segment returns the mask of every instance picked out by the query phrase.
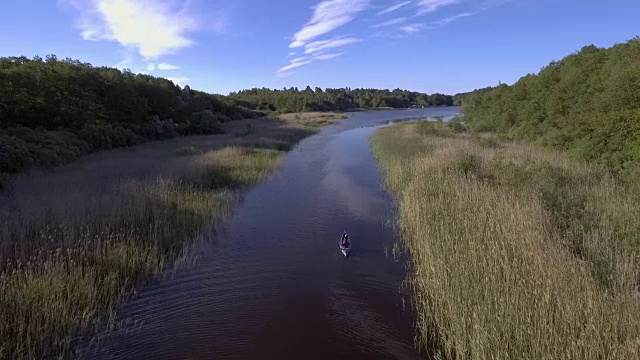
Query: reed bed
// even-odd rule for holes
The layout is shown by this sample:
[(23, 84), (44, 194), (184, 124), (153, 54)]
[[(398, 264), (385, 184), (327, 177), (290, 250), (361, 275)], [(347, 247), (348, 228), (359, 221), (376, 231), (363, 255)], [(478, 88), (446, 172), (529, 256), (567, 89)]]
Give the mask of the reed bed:
[(566, 154), (525, 144), (504, 142), (493, 137), (454, 133), (444, 125), (418, 124), (397, 125), (380, 130), (371, 140), (373, 150), (399, 205), (398, 221), (411, 262), (408, 282), (413, 290), (422, 347), (437, 343), (436, 355), (441, 358), (473, 359), (640, 359), (640, 200), (637, 185), (621, 183), (601, 168), (571, 159)]
[(147, 280), (163, 271), (184, 253), (192, 239), (213, 227), (235, 202), (243, 189), (257, 182), (278, 168), (285, 152), (301, 139), (315, 132), (327, 118), (306, 117), (305, 122), (258, 120), (242, 121), (227, 125), (227, 134), (185, 138), (150, 144), (132, 149), (92, 155), (81, 162), (49, 171), (15, 176), (9, 190), (0, 193), (0, 352), (0, 358), (23, 359), (72, 358), (79, 340), (109, 329), (121, 302)]

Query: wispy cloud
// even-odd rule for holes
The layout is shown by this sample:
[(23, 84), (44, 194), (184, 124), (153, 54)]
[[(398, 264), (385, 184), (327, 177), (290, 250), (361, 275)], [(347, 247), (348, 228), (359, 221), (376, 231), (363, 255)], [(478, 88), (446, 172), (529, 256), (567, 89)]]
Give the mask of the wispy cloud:
[(498, 6), (502, 5), (513, 0), (490, 0), (483, 3), (484, 6), (474, 11), (470, 11), (461, 13), (436, 21), (432, 22), (428, 24), (428, 28), (432, 29), (442, 27), (461, 19), (469, 17), (474, 16), (492, 8)]
[[(424, 24), (412, 24), (400, 28), (400, 30), (408, 34), (416, 33), (424, 29), (434, 29), (445, 26), (458, 20), (469, 17), (474, 16), (494, 7), (513, 1), (514, 0), (484, 0), (477, 4), (482, 6), (475, 10), (459, 13), (455, 15), (444, 18), (440, 20)], [(419, 0), (421, 14), (434, 12), (439, 8), (443, 6), (455, 4), (460, 2), (460, 0)]]
[[(195, 15), (189, 8), (190, 1), (170, 0), (59, 0), (74, 6), (81, 13), (78, 25), (81, 31), (81, 35), (85, 40), (100, 41), (114, 41), (125, 47), (134, 49), (146, 60), (155, 59), (163, 55), (173, 53), (194, 43), (189, 34), (196, 31), (200, 28)], [(216, 25), (212, 28), (220, 30), (227, 24), (226, 19), (216, 19)]]
[(185, 77), (168, 77), (167, 79), (173, 82), (177, 85), (181, 85), (185, 83), (190, 80), (189, 78)]
[(469, 17), (477, 14), (483, 11), (484, 10), (479, 10), (481, 11), (470, 12), (466, 12), (462, 13), (442, 19), (441, 20), (430, 23), (430, 27), (439, 27), (444, 26), (462, 18)]
[(165, 71), (174, 70), (178, 69), (178, 67), (174, 65), (166, 63), (161, 63), (157, 65), (157, 69)]
[(319, 55), (315, 57), (315, 59), (322, 60), (327, 60), (336, 58), (343, 55), (344, 53), (344, 52), (342, 53), (334, 53)]
[(386, 14), (397, 10), (410, 4), (411, 4), (412, 1), (405, 1), (391, 6), (377, 13), (378, 16)]
[(349, 23), (355, 18), (357, 14), (365, 10), (370, 5), (370, 0), (327, 0), (321, 2), (314, 7), (314, 12), (311, 20), (300, 30), (294, 35), (289, 47), (294, 48), (302, 47), (319, 36), (330, 32)]
[(418, 32), (422, 30), (423, 26), (424, 25), (418, 24), (412, 24), (400, 28), (400, 30), (401, 30), (409, 34)]
[(347, 37), (345, 38), (335, 38), (331, 40), (327, 40), (317, 41), (309, 43), (305, 46), (305, 54), (310, 54), (324, 50), (340, 47), (360, 42), (362, 40), (357, 38), (351, 37)]
[(293, 59), (292, 58), (291, 63), (299, 63), (304, 62), (310, 59), (309, 57), (299, 57), (297, 58)]
[(153, 72), (156, 68), (155, 64), (151, 63), (148, 63), (147, 66), (147, 71), (149, 72)]
[(282, 74), (287, 72), (298, 67), (300, 67), (309, 64), (313, 62), (313, 59), (309, 58), (305, 60), (295, 61), (293, 61), (288, 65), (281, 68), (277, 70), (277, 74)]
[(404, 22), (408, 19), (405, 17), (401, 17), (397, 18), (391, 19), (390, 20), (374, 25), (370, 26), (373, 28), (387, 27), (390, 26), (399, 24)]
[(276, 75), (280, 77), (288, 76), (290, 71), (291, 70), (310, 64), (315, 61), (329, 60), (342, 56), (344, 52), (340, 53), (333, 53), (321, 54), (299, 57), (291, 60), (289, 65), (283, 67), (277, 70)]
[(435, 12), (438, 9), (442, 7), (455, 4), (461, 0), (419, 0), (417, 4), (418, 6), (418, 15)]
[[(371, 0), (323, 0), (313, 7), (313, 14), (311, 20), (304, 25), (299, 31), (294, 34), (288, 48), (304, 48), (304, 52), (305, 56), (296, 58), (290, 61), (290, 64), (277, 70), (276, 74), (279, 76), (286, 76), (290, 70), (304, 66), (318, 60), (327, 60), (335, 58), (344, 54), (340, 53), (323, 54), (324, 50), (332, 49), (349, 45), (362, 41), (361, 39), (353, 37), (340, 36), (327, 40), (317, 40), (318, 37), (329, 33), (353, 21), (357, 15), (365, 10), (369, 7)], [(289, 58), (295, 56), (295, 52), (288, 53)]]

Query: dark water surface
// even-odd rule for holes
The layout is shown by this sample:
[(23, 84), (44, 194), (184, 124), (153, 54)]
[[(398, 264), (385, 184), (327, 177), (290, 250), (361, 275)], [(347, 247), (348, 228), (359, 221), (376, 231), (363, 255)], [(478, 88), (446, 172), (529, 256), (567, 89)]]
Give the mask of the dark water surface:
[[(383, 121), (418, 116), (452, 116), (459, 113), (458, 107), (351, 113), (349, 119), (325, 129), (318, 135), (305, 139), (287, 155), (281, 171), (247, 192), (241, 203), (217, 229), (213, 239), (197, 245), (197, 263), (145, 288), (126, 304), (121, 313), (123, 319), (141, 323), (134, 329), (115, 331), (96, 348), (84, 351), (83, 359), (298, 359), (323, 358), (368, 359), (411, 359), (425, 357), (414, 346), (415, 329), (408, 295), (401, 295), (399, 288), (405, 274), (405, 262), (393, 260), (392, 247), (399, 240), (389, 222), (394, 210), (390, 195), (386, 193), (367, 139)], [(338, 250), (338, 241), (344, 229), (352, 235), (352, 253), (346, 260)]]

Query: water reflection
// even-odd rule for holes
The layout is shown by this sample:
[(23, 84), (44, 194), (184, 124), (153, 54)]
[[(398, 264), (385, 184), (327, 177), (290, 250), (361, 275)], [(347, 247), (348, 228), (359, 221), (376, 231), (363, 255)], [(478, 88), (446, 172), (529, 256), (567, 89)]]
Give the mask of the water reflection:
[[(394, 229), (386, 225), (392, 201), (384, 189), (368, 144), (368, 138), (383, 120), (422, 116), (450, 116), (458, 113), (456, 108), (357, 113), (339, 125), (327, 128), (320, 134), (305, 140), (287, 156), (282, 169), (275, 177), (253, 188), (216, 233), (213, 241), (201, 243), (199, 250), (200, 260), (196, 265), (144, 289), (125, 306), (121, 313), (122, 319), (134, 319), (142, 323), (137, 331), (116, 331), (97, 347), (85, 350), (84, 359), (197, 359), (232, 358), (252, 359), (345, 358), (353, 359), (400, 358), (421, 358), (413, 343), (415, 333), (411, 311), (406, 311), (398, 288), (405, 275), (403, 264), (386, 257), (385, 252), (397, 239)], [(351, 258), (345, 259), (338, 250), (338, 238), (345, 228), (354, 238)]]

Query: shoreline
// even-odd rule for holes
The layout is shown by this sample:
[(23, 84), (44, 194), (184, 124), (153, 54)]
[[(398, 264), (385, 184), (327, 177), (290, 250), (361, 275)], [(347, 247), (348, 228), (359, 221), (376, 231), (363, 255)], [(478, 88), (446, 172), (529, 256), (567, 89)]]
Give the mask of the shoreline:
[(618, 181), (604, 168), (570, 158), (568, 154), (524, 143), (506, 142), (492, 135), (468, 133), (454, 125), (421, 122), (395, 125), (381, 129), (371, 138), (370, 143), (389, 189), (399, 207), (399, 226), (411, 263), (407, 281), (412, 290), (417, 313), (417, 332), (423, 348), (434, 347), (434, 352), (442, 358), (473, 357), (512, 358), (514, 353), (525, 358), (585, 358), (601, 358), (616, 352), (622, 358), (637, 358), (640, 352), (635, 340), (640, 328), (635, 275), (640, 269), (632, 243), (640, 221), (631, 215), (640, 211), (640, 198), (631, 186)]
[(0, 357), (20, 358), (65, 357), (74, 355), (76, 339), (103, 331), (123, 301), (147, 280), (161, 273), (182, 255), (183, 251), (203, 229), (211, 226), (229, 211), (246, 189), (277, 171), (285, 154), (301, 140), (338, 120), (338, 115), (317, 114), (300, 118), (273, 120), (249, 120), (233, 123), (227, 134), (191, 137), (149, 143), (138, 147), (95, 154), (79, 162), (39, 173), (20, 174), (12, 192), (0, 192), (0, 215), (7, 223), (0, 231), (1, 258), (0, 279), (0, 337)]

